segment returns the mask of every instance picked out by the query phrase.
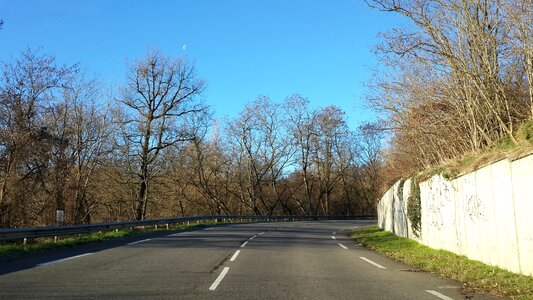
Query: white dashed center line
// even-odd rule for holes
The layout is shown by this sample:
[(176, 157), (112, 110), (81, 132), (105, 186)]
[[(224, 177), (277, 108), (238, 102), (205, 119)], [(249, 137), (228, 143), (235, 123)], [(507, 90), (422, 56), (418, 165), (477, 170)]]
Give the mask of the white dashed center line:
[(340, 243), (337, 243), (340, 247), (346, 250), (348, 249), (346, 246)]
[(257, 235), (262, 235), (266, 233), (264, 232), (262, 232)]
[(336, 238), (335, 236), (331, 236), (331, 237), (334, 241)]
[(231, 262), (235, 261), (240, 252), (240, 250), (237, 250), (231, 258), (230, 260)]
[(57, 260), (44, 263), (38, 264), (40, 266), (44, 266), (61, 262), (74, 259), (77, 258), (84, 257), (82, 256), (87, 256), (92, 254), (94, 253), (87, 253), (83, 254), (66, 258)]
[(247, 241), (243, 243), (240, 247), (243, 248), (247, 245), (248, 241)]
[(454, 300), (454, 299), (440, 293), (436, 291), (432, 290), (427, 290), (425, 291), (441, 299), (446, 300)]
[(149, 241), (152, 239), (144, 239), (146, 240), (142, 240), (129, 243), (126, 245), (133, 245)]
[(224, 268), (220, 274), (217, 278), (209, 288), (209, 290), (214, 291), (218, 286), (223, 279), (225, 277), (229, 270), (229, 267), (224, 267)]
[(386, 269), (385, 267), (371, 260), (364, 257), (360, 257), (360, 258), (368, 263), (373, 265), (378, 268), (382, 269)]

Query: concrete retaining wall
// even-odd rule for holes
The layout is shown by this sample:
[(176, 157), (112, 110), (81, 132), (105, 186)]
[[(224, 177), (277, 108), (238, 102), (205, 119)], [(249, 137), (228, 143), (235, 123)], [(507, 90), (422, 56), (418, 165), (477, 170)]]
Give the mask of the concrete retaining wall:
[(414, 237), (407, 215), (407, 200), (410, 189), (410, 180), (405, 181), (402, 196), (398, 195), (399, 181), (385, 193), (378, 204), (378, 221), (380, 227), (397, 235), (416, 239), (420, 242), (433, 248), (446, 250), (518, 273), (533, 275), (533, 154), (524, 158), (511, 162), (507, 160), (500, 161), (450, 181), (439, 175), (434, 176), (420, 184), (421, 196), (421, 234), (419, 238)]

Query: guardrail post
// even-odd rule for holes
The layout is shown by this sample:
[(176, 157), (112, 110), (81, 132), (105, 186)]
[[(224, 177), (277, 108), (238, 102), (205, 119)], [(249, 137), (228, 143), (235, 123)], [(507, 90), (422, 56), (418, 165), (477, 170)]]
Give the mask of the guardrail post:
[(169, 227), (169, 224), (167, 222), (166, 224), (166, 228), (168, 231)]
[(54, 236), (54, 243), (57, 243), (58, 241), (58, 236)]
[(27, 244), (27, 238), (24, 238), (23, 241), (23, 245), (26, 246)]
[(156, 230), (158, 229), (158, 225), (156, 223), (154, 227), (155, 227), (155, 231)]

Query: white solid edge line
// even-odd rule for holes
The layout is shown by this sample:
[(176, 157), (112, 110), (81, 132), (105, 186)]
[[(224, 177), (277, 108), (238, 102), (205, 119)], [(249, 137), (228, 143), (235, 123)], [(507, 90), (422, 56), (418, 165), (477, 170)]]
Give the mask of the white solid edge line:
[(346, 250), (348, 249), (346, 246), (340, 243), (337, 243), (340, 247)]
[(228, 272), (229, 271), (229, 267), (224, 267), (224, 268), (220, 274), (217, 278), (209, 288), (209, 290), (210, 290), (214, 291), (218, 286)]
[(366, 258), (367, 257), (360, 257), (360, 258), (368, 263), (373, 265), (378, 268), (385, 269), (386, 269), (385, 267), (371, 260)]
[(441, 299), (446, 300), (454, 300), (454, 299), (440, 293), (436, 291), (432, 290), (427, 290), (425, 291)]
[(245, 242), (240, 246), (241, 248), (245, 247), (248, 242), (247, 240), (246, 242)]
[(331, 237), (334, 241), (336, 238), (335, 236), (331, 236)]
[(231, 262), (235, 261), (237, 257), (240, 252), (240, 250), (237, 250), (231, 258), (230, 260)]
[(129, 243), (126, 245), (133, 245), (149, 241), (152, 239), (144, 239), (146, 240), (142, 240)]
[(86, 254), (81, 254), (79, 255), (66, 258), (52, 261), (44, 263), (38, 264), (38, 266), (44, 266), (52, 264), (69, 260), (86, 256), (93, 254), (94, 253), (84, 253)]

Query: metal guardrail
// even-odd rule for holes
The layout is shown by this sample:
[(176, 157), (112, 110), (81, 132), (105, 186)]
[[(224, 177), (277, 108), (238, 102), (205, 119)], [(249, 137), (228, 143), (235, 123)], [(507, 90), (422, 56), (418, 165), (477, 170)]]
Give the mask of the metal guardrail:
[(122, 229), (126, 229), (144, 226), (155, 226), (184, 223), (194, 221), (201, 221), (220, 220), (223, 222), (232, 220), (233, 221), (255, 220), (262, 221), (295, 221), (318, 220), (349, 220), (374, 219), (377, 217), (372, 215), (350, 216), (260, 216), (246, 215), (248, 216), (230, 215), (213, 215), (211, 216), (199, 216), (176, 218), (160, 219), (137, 221), (131, 221), (107, 223), (66, 226), (36, 227), (0, 229), (0, 241), (37, 238), (42, 237), (54, 237), (66, 235), (71, 235), (86, 234), (101, 231), (108, 231)]

